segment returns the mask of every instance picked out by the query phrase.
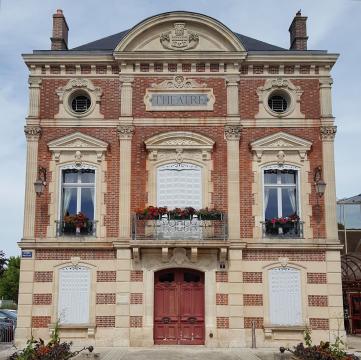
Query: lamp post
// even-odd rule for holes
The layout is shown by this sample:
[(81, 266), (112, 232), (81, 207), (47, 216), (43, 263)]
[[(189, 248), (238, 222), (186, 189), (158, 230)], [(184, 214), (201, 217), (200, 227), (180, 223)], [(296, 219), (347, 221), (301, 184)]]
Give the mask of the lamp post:
[(36, 181), (34, 182), (34, 186), (36, 194), (39, 196), (43, 193), (46, 185), (46, 178), (47, 172), (46, 168), (42, 167), (39, 167), (38, 170), (38, 177)]

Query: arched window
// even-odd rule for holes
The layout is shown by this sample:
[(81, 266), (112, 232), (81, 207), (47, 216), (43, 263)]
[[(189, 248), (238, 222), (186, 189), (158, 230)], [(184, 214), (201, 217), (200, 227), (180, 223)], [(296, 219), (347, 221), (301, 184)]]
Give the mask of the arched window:
[(269, 270), (269, 300), (270, 322), (273, 325), (300, 325), (302, 321), (301, 283), (301, 278), (300, 271), (296, 269), (288, 267), (283, 267), (281, 268), (276, 268)]
[(191, 207), (198, 209), (202, 208), (202, 171), (201, 167), (193, 164), (187, 163), (178, 164), (177, 162), (172, 164), (169, 164), (158, 167), (157, 172), (157, 206), (167, 207), (171, 209), (178, 207), (180, 208)]
[(71, 266), (70, 267), (66, 267), (59, 270), (58, 318), (59, 318), (61, 324), (84, 324), (89, 323), (90, 297), (90, 271), (87, 267), (77, 266), (75, 267)]

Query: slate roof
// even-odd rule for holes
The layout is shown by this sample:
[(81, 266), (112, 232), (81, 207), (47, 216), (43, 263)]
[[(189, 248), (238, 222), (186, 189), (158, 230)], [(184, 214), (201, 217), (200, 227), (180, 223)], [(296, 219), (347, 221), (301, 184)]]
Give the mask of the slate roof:
[[(114, 50), (118, 44), (126, 35), (130, 30), (129, 29), (107, 37), (70, 49), (70, 51), (99, 51)], [(288, 50), (253, 38), (251, 38), (246, 36), (238, 33), (234, 33), (243, 45), (247, 51), (283, 51)]]
[(341, 199), (337, 201), (337, 204), (361, 204), (361, 194), (348, 198)]

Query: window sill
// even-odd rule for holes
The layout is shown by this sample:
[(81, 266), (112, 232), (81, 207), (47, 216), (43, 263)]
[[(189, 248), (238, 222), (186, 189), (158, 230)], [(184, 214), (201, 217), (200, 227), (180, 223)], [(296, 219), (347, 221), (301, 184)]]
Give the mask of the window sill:
[[(58, 326), (60, 330), (66, 330), (64, 331), (71, 330), (87, 330), (87, 336), (90, 337), (94, 337), (95, 335), (95, 331), (96, 325), (92, 323), (87, 323), (85, 324), (59, 324)], [(53, 331), (55, 327), (55, 324), (53, 323), (49, 325), (50, 334)]]
[(277, 325), (267, 324), (269, 325), (264, 325), (264, 335), (266, 339), (279, 340), (302, 340), (303, 334), (306, 328), (306, 325), (293, 325), (289, 326), (285, 325)]

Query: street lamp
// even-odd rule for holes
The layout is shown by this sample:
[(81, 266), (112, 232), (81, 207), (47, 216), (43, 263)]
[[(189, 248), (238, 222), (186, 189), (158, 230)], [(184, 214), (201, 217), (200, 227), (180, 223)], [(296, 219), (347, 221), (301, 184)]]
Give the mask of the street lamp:
[(47, 172), (46, 168), (42, 167), (39, 166), (38, 171), (38, 175), (37, 179), (34, 183), (34, 186), (36, 194), (39, 196), (43, 193), (46, 185), (46, 178)]
[(316, 192), (320, 198), (324, 195), (326, 187), (326, 183), (323, 181), (322, 176), (322, 170), (321, 166), (315, 167), (314, 180), (316, 190)]

